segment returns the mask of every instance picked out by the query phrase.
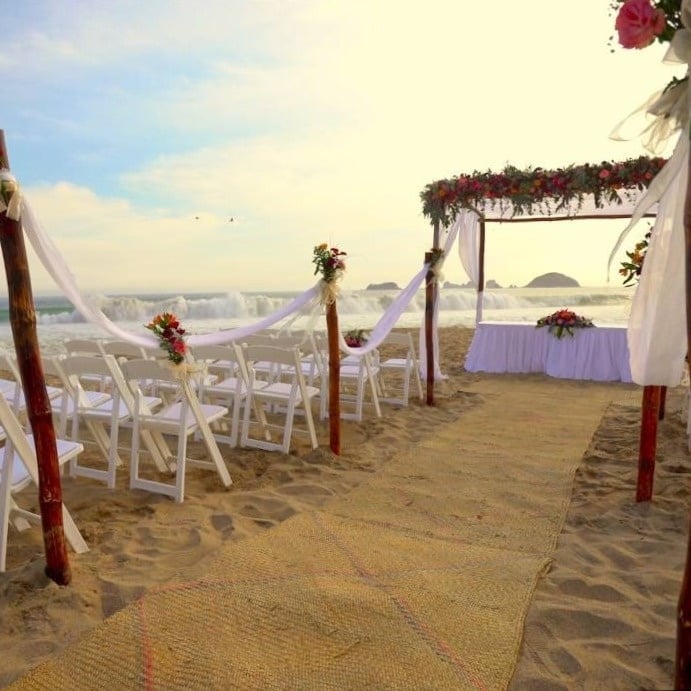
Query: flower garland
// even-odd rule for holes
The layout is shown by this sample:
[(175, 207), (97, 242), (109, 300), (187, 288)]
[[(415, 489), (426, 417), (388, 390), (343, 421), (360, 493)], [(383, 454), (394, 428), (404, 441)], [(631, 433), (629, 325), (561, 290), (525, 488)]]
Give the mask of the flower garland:
[(329, 248), (325, 242), (314, 247), (312, 263), (315, 265), (314, 275), (321, 273), (323, 283), (322, 288), (321, 302), (326, 305), (331, 304), (335, 301), (338, 295), (338, 288), (337, 283), (342, 277), (346, 267), (343, 258), (347, 253), (340, 250), (336, 247)]
[(621, 267), (618, 273), (624, 277), (623, 286), (631, 286), (635, 280), (636, 284), (639, 280), (652, 231), (650, 229), (645, 235), (643, 239), (635, 245), (634, 250), (630, 252), (625, 252), (630, 261), (621, 262)]
[(184, 339), (185, 330), (181, 328), (180, 323), (176, 316), (171, 313), (164, 312), (163, 314), (156, 315), (150, 323), (146, 325), (146, 328), (152, 331), (160, 340), (159, 346), (167, 352), (169, 360), (178, 365), (184, 362), (187, 351), (187, 346)]
[(561, 338), (565, 333), (571, 336), (575, 335), (573, 329), (594, 327), (593, 322), (589, 319), (579, 315), (572, 311), (567, 309), (562, 309), (538, 320), (536, 324), (536, 328), (547, 326), (550, 333), (553, 333), (557, 338)]
[(593, 195), (596, 207), (602, 207), (606, 203), (621, 203), (621, 191), (627, 196), (627, 190), (645, 190), (653, 179), (666, 163), (666, 158), (641, 156), (621, 162), (604, 161), (598, 164), (573, 165), (563, 168), (548, 170), (540, 168), (522, 170), (509, 165), (498, 173), (489, 171), (464, 174), (436, 181), (427, 185), (420, 195), (423, 205), (423, 214), (433, 222), (440, 221), (445, 227), (461, 208), (501, 207), (502, 203), (509, 202), (517, 215), (541, 212), (550, 214), (569, 207), (574, 201), (579, 208), (587, 194)]

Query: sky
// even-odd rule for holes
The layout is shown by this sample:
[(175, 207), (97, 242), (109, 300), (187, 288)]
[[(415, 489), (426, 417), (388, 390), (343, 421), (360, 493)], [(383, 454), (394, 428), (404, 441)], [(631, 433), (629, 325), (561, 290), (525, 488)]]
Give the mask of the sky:
[[(302, 290), (314, 284), (312, 248), (323, 241), (347, 252), (346, 290), (390, 280), (402, 287), (417, 273), (432, 242), (432, 227), (423, 215), (419, 193), (431, 181), (473, 171), (500, 170), (506, 165), (549, 168), (637, 157), (645, 152), (639, 139), (623, 142), (610, 139), (611, 129), (684, 68), (663, 64), (664, 47), (657, 44), (643, 50), (625, 50), (616, 46), (609, 0), (582, 0), (569, 6), (553, 0), (527, 0), (393, 2), (387, 0), (95, 0), (0, 0), (7, 30), (0, 46), (1, 116), (12, 172), (83, 290), (88, 293), (199, 292)], [(487, 241), (486, 278), (522, 286), (541, 273), (559, 270), (585, 286), (606, 284), (608, 255), (622, 227), (622, 221), (491, 225)], [(30, 254), (34, 295), (59, 292), (38, 261)], [(454, 250), (443, 268), (446, 280), (462, 283), (468, 279)]]

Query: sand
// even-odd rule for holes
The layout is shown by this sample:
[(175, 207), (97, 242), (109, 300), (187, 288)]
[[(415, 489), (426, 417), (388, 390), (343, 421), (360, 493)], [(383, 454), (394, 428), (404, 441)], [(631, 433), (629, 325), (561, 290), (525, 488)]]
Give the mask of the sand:
[[(8, 571), (0, 576), (0, 686), (4, 686), (83, 635), (148, 590), (176, 578), (192, 579), (202, 576), (224, 543), (252, 538), (302, 511), (313, 509), (365, 482), (404, 447), (433, 433), (436, 426), (462, 418), (465, 411), (483, 404), (473, 389), (492, 376), (519, 382), (528, 394), (555, 383), (542, 375), (487, 375), (465, 373), (462, 364), (473, 330), (457, 327), (440, 330), (442, 367), (449, 378), (437, 386), (434, 408), (415, 402), (405, 409), (385, 405), (382, 419), (367, 414), (363, 423), (342, 422), (342, 455), (334, 456), (328, 449), (327, 425), (319, 425), (320, 448), (313, 450), (300, 438), (289, 455), (245, 449), (224, 450), (234, 484), (226, 491), (215, 474), (191, 469), (183, 505), (161, 496), (127, 489), (127, 470), (119, 471), (117, 488), (109, 491), (102, 483), (82, 478), (64, 480), (64, 498), (89, 545), (89, 553), (71, 557), (72, 585), (61, 588), (44, 578), (41, 531), (9, 532)], [(612, 400), (577, 472), (571, 505), (549, 571), (539, 582), (527, 616), (524, 640), (511, 689), (601, 689), (671, 688), (674, 664), (676, 607), (686, 551), (689, 464), (684, 420), (685, 390), (671, 390), (667, 397), (667, 413), (658, 433), (658, 464), (653, 502), (641, 504), (634, 502), (640, 412), (638, 387), (612, 383)], [(516, 453), (529, 453), (533, 430), (526, 429), (525, 446)], [(486, 420), (489, 431), (498, 421)]]

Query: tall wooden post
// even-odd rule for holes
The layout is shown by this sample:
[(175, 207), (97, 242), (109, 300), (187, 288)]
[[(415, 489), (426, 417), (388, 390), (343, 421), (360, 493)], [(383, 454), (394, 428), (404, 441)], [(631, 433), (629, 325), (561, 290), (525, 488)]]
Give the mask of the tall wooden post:
[(330, 449), (335, 455), (340, 455), (340, 357), (338, 315), (336, 300), (326, 305), (326, 313), (327, 335), (329, 358), (329, 429)]
[(644, 386), (643, 390), (641, 408), (641, 421), (636, 499), (637, 502), (650, 501), (652, 496), (656, 457), (656, 445), (661, 396), (661, 386)]
[[(20, 222), (9, 218), (4, 211), (0, 216), (0, 241), (7, 280), (10, 321), (21, 379), (25, 394), (29, 418), (34, 438), (37, 459), (39, 484), (38, 491), (46, 561), (45, 574), (59, 585), (68, 585), (71, 579), (63, 526), (62, 497), (57, 450), (50, 401), (47, 394), (41, 361), (36, 330), (36, 318), (31, 285), (29, 266)], [(9, 171), (9, 159), (5, 142), (4, 131), (0, 130), (0, 167)]]
[[(685, 568), (677, 609), (677, 630), (675, 676), (675, 689), (682, 690), (691, 689), (691, 529), (687, 538), (687, 552)], [(691, 343), (691, 156), (688, 156), (688, 174), (684, 210), (685, 266), (686, 323), (687, 327), (687, 356), (690, 351)]]
[[(426, 359), (426, 404), (430, 406), (434, 405), (434, 386), (435, 372), (434, 349), (434, 312), (437, 299), (437, 292), (438, 288), (435, 274), (431, 266), (425, 277), (425, 337)], [(440, 232), (439, 221), (435, 219), (432, 251), (425, 253), (425, 263), (430, 263), (434, 257), (433, 251), (439, 249), (439, 236)]]

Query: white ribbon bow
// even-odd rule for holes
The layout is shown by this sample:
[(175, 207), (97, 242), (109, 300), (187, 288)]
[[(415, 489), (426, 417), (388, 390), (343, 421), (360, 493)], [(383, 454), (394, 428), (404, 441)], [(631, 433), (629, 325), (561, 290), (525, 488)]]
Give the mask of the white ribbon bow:
[[(21, 214), (21, 194), (19, 186), (14, 177), (5, 169), (0, 172), (0, 213), (6, 212), (7, 217), (18, 222)], [(9, 201), (5, 201), (5, 194), (9, 194)]]

